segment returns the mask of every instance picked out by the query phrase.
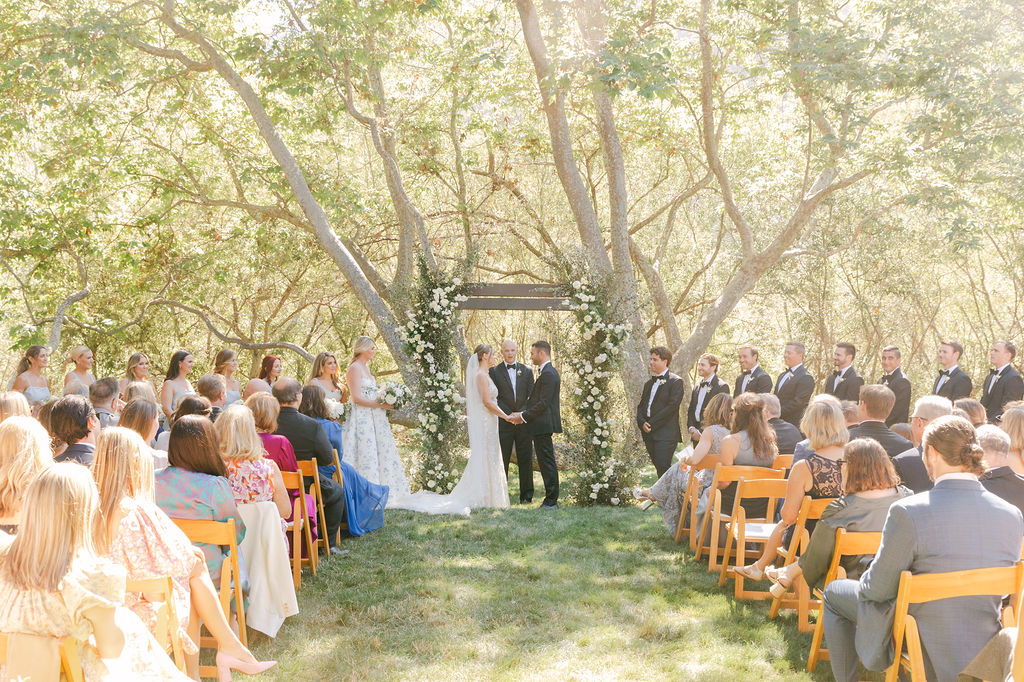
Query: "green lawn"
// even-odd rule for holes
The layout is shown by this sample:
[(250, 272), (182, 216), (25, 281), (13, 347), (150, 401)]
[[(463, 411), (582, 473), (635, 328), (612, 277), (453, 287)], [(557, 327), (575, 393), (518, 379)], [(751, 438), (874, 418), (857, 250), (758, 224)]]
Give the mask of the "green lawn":
[(286, 622), (275, 641), (256, 634), (251, 642), (258, 657), (278, 659), (279, 666), (261, 679), (288, 680), (397, 679), (434, 680), (592, 679), (787, 680), (832, 679), (826, 661), (813, 677), (804, 671), (810, 636), (798, 633), (791, 615), (769, 622), (766, 602), (736, 603), (717, 580), (670, 539), (657, 509), (564, 507), (555, 512), (539, 510), (532, 506), (474, 513), (471, 518), (435, 517), (400, 511), (387, 512), (385, 527), (362, 538), (349, 538), (342, 543), (352, 554), (322, 562), (316, 578), (305, 575), (299, 595), (300, 614)]

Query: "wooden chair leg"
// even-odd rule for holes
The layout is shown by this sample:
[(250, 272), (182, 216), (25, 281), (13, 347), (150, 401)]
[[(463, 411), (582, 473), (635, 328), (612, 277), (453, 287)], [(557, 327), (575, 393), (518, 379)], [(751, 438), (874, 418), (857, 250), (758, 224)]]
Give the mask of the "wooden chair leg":
[(723, 551), (718, 584), (720, 586), (724, 586), (726, 581), (726, 576), (728, 571), (730, 558), (732, 554), (732, 548), (735, 530), (732, 524), (727, 524), (726, 531), (726, 545)]
[(810, 593), (809, 588), (801, 575), (796, 581), (795, 585), (796, 589), (798, 624), (798, 630), (803, 633), (807, 633), (812, 631), (812, 627), (809, 620), (810, 604)]
[(821, 648), (823, 637), (823, 613), (824, 609), (823, 602), (818, 611), (818, 617), (814, 627), (807, 667), (808, 672), (814, 672), (819, 660), (828, 660), (827, 651)]

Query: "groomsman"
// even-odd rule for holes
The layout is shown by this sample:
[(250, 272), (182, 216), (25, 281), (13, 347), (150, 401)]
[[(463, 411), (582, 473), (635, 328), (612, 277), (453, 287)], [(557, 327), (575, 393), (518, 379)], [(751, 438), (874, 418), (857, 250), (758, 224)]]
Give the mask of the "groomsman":
[[(508, 415), (522, 410), (533, 388), (534, 378), (532, 369), (525, 365), (517, 362), (517, 346), (512, 340), (504, 340), (501, 345), (501, 353), (503, 362), (489, 369), (489, 373), (498, 390), (497, 404)], [(498, 420), (499, 440), (507, 480), (511, 456), (514, 447), (517, 457), (519, 476), (519, 495), (520, 503), (531, 503), (534, 494), (533, 471), (533, 437), (529, 427), (524, 424), (514, 424), (504, 420)]]
[(700, 380), (693, 388), (688, 409), (688, 430), (694, 445), (699, 441), (704, 410), (712, 397), (720, 393), (729, 393), (728, 385), (718, 377), (719, 359), (714, 354), (706, 353), (699, 357), (697, 365), (697, 372)]
[(892, 390), (895, 396), (895, 400), (893, 408), (885, 422), (888, 427), (898, 423), (908, 423), (909, 409), (912, 389), (911, 382), (901, 371), (901, 352), (897, 346), (891, 345), (884, 348), (881, 353), (881, 363), (884, 373), (878, 383), (886, 386)]
[(650, 350), (650, 368), (652, 376), (645, 384), (636, 412), (636, 421), (649, 456), (656, 469), (659, 478), (669, 469), (676, 447), (682, 439), (681, 435), (679, 410), (684, 394), (684, 383), (681, 378), (668, 370), (672, 355), (668, 348), (657, 346)]
[(815, 382), (814, 378), (806, 369), (803, 364), (805, 353), (805, 347), (801, 342), (792, 341), (786, 344), (783, 354), (783, 359), (788, 369), (779, 375), (775, 385), (774, 394), (779, 398), (781, 406), (781, 418), (798, 428), (800, 421), (814, 390)]
[(759, 352), (754, 346), (746, 345), (739, 348), (737, 357), (742, 373), (735, 381), (733, 397), (737, 397), (744, 392), (765, 393), (770, 393), (773, 385), (770, 377), (759, 365)]
[(938, 353), (939, 363), (943, 368), (940, 372), (934, 384), (932, 393), (945, 397), (952, 401), (971, 396), (973, 384), (969, 376), (958, 367), (958, 363), (963, 351), (963, 347), (957, 340), (942, 341)]
[(998, 423), (1001, 419), (1004, 407), (1009, 402), (1021, 400), (1024, 396), (1024, 380), (1011, 363), (1016, 353), (1016, 347), (1012, 342), (996, 341), (990, 350), (990, 362), (993, 366), (983, 385), (980, 401), (986, 410), (988, 421), (992, 423)]
[(863, 379), (852, 366), (856, 353), (855, 345), (847, 342), (836, 343), (833, 356), (835, 370), (825, 382), (825, 393), (833, 395), (841, 401), (846, 400), (859, 402), (860, 389), (865, 383)]

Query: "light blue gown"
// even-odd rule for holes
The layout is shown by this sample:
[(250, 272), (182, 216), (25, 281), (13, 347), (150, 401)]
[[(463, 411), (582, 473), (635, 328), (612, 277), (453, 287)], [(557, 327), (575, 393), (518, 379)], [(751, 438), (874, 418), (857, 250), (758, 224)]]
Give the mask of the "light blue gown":
[[(323, 426), (329, 440), (338, 453), (345, 496), (346, 513), (349, 533), (354, 536), (359, 536), (383, 526), (383, 511), (387, 503), (389, 492), (388, 486), (372, 483), (358, 473), (353, 466), (343, 460), (342, 435), (342, 426), (335, 421), (327, 419), (317, 419)], [(320, 474), (330, 479), (335, 469), (333, 465), (319, 467)]]

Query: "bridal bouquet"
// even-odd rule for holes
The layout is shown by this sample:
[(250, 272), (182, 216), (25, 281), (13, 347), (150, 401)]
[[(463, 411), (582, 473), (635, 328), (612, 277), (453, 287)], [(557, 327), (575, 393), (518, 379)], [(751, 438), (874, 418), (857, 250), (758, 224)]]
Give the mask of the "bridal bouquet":
[(399, 383), (391, 383), (389, 382), (380, 387), (377, 398), (379, 402), (393, 405), (395, 409), (400, 409), (410, 398), (412, 394), (411, 390), (403, 384)]
[(338, 420), (342, 418), (346, 412), (345, 405), (339, 401), (327, 397), (325, 400), (328, 416), (331, 420)]

